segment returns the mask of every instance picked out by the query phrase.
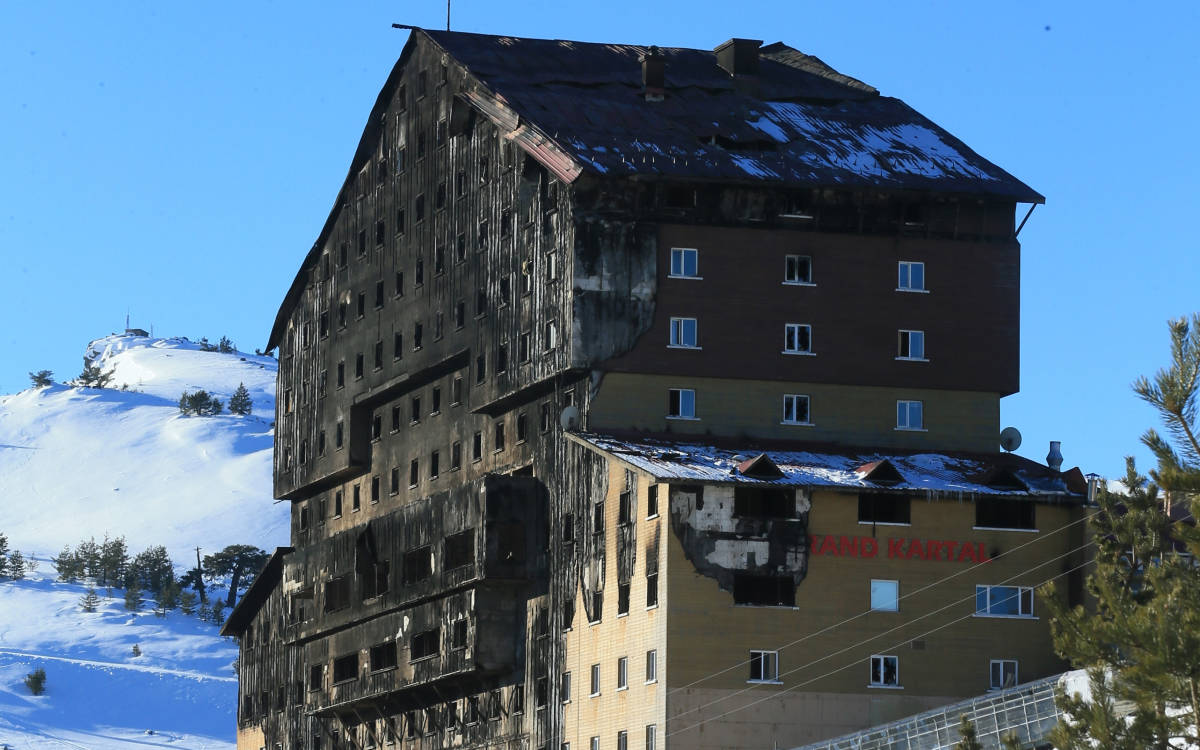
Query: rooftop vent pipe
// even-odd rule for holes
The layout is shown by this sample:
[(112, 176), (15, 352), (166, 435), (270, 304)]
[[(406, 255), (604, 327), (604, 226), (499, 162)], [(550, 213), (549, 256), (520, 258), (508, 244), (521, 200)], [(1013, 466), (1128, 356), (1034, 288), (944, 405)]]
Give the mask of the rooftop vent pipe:
[(640, 57), (642, 68), (642, 74), (645, 100), (650, 101), (662, 101), (665, 93), (665, 58), (657, 46), (651, 46), (648, 51)]
[(759, 64), (759, 49), (763, 40), (733, 38), (714, 48), (718, 65), (731, 75), (736, 76), (750, 76), (757, 75)]
[(1047, 464), (1049, 468), (1055, 471), (1060, 471), (1063, 463), (1063, 457), (1060, 450), (1061, 446), (1061, 441), (1050, 441), (1050, 446), (1048, 454), (1046, 458)]

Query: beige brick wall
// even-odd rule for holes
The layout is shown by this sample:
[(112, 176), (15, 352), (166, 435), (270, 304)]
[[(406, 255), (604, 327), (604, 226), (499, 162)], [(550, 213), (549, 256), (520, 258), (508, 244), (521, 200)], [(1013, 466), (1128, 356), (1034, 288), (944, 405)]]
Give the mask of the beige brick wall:
[[(566, 639), (566, 669), (572, 673), (570, 702), (564, 704), (563, 740), (570, 743), (571, 750), (588, 750), (591, 736), (599, 736), (601, 750), (616, 750), (618, 730), (628, 732), (628, 750), (644, 749), (646, 725), (655, 724), (659, 749), (666, 746), (663, 738), (666, 704), (666, 590), (665, 573), (667, 544), (659, 544), (659, 606), (646, 608), (645, 541), (653, 536), (655, 526), (662, 524), (661, 539), (669, 539), (669, 520), (664, 514), (648, 520), (645, 515), (649, 478), (639, 473), (635, 520), (637, 557), (631, 580), (629, 615), (618, 617), (616, 547), (620, 492), (624, 486), (624, 467), (616, 461), (609, 461), (609, 493), (605, 500), (606, 567), (602, 621), (588, 624), (581, 593), (577, 591), (574, 624)], [(657, 650), (657, 681), (648, 684), (645, 679), (647, 650)], [(627, 657), (628, 689), (617, 690), (618, 658)], [(590, 673), (592, 664), (600, 664), (600, 695), (590, 697)], [(665, 510), (666, 487), (660, 488), (659, 511)]]

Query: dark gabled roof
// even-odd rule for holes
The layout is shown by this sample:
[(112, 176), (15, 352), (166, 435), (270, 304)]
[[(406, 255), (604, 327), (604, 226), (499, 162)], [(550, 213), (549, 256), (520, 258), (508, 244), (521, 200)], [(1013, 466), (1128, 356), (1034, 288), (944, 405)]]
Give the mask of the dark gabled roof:
[[(897, 99), (879, 96), (876, 90), (780, 42), (760, 48), (759, 74), (752, 80), (734, 78), (717, 65), (714, 51), (662, 47), (666, 63), (664, 100), (649, 103), (642, 94), (640, 58), (650, 47), (414, 29), (375, 101), (347, 173), (354, 176), (373, 151), (380, 132), (381, 121), (416, 44), (424, 38), (443, 49), (480, 82), (479, 88), (461, 93), (465, 100), (510, 132), (514, 142), (567, 183), (582, 174), (648, 178), (702, 180), (801, 187), (902, 189), (994, 197), (1021, 202), (1045, 203), (1042, 196)], [(336, 221), (341, 201), (340, 192), (324, 225), (282, 302), (264, 351), (277, 347), (291, 310), (305, 288), (308, 268), (315, 262)]]
[(277, 547), (251, 585), (233, 609), (223, 625), (219, 634), (223, 636), (240, 636), (272, 592), (282, 579), (283, 558), (295, 550), (291, 547)]
[(1044, 203), (1042, 196), (897, 99), (880, 96), (874, 88), (834, 71), (819, 60), (779, 43), (762, 48), (756, 76), (735, 78), (718, 65), (714, 51), (662, 47), (666, 67), (664, 101), (648, 102), (642, 94), (640, 57), (648, 53), (648, 47), (422, 30), (525, 122), (540, 131), (587, 171), (608, 175), (774, 183), (798, 186), (922, 190), (996, 197), (1024, 202)]

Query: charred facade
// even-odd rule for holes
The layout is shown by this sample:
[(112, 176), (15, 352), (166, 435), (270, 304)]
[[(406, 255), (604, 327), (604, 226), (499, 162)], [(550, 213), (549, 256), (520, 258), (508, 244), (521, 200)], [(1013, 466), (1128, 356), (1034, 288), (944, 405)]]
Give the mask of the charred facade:
[[(1043, 198), (904, 105), (788, 46), (735, 39), (713, 51), (632, 47), (415, 30), (375, 103), (337, 201), (282, 304), (267, 346), (279, 352), (274, 491), (292, 504), (292, 548), (279, 550), (225, 626), (242, 640), (238, 747), (564, 748), (603, 735), (603, 747), (698, 747), (687, 690), (671, 699), (674, 632), (702, 605), (687, 587), (706, 580), (721, 606), (795, 613), (822, 547), (814, 541), (820, 510), (873, 493), (941, 501), (950, 495), (900, 471), (879, 484), (850, 473), (833, 483), (798, 478), (776, 455), (808, 444), (816, 463), (850, 451), (867, 463), (889, 454), (967, 452), (955, 466), (958, 502), (993, 492), (979, 475), (994, 471), (999, 398), (1018, 390), (1019, 254), (1013, 209)], [(1033, 473), (1005, 491), (1004, 502), (1077, 505), (1074, 484), (1023, 464), (1004, 471)], [(693, 445), (733, 445), (747, 455), (727, 453), (708, 475), (678, 469)], [(588, 696), (631, 701), (631, 671), (646, 691), (628, 728), (615, 728), (633, 709)], [(970, 693), (947, 678), (925, 694)], [(589, 436), (632, 436), (656, 442), (620, 444)], [(822, 725), (792, 739), (842, 728)]]

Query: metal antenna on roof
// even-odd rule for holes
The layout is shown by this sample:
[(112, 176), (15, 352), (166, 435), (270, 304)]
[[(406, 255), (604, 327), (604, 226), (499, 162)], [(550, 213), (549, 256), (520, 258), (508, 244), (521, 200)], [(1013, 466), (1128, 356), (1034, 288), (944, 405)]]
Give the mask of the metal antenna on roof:
[(446, 30), (450, 32), (450, 6), (451, 0), (447, 0), (447, 25)]

